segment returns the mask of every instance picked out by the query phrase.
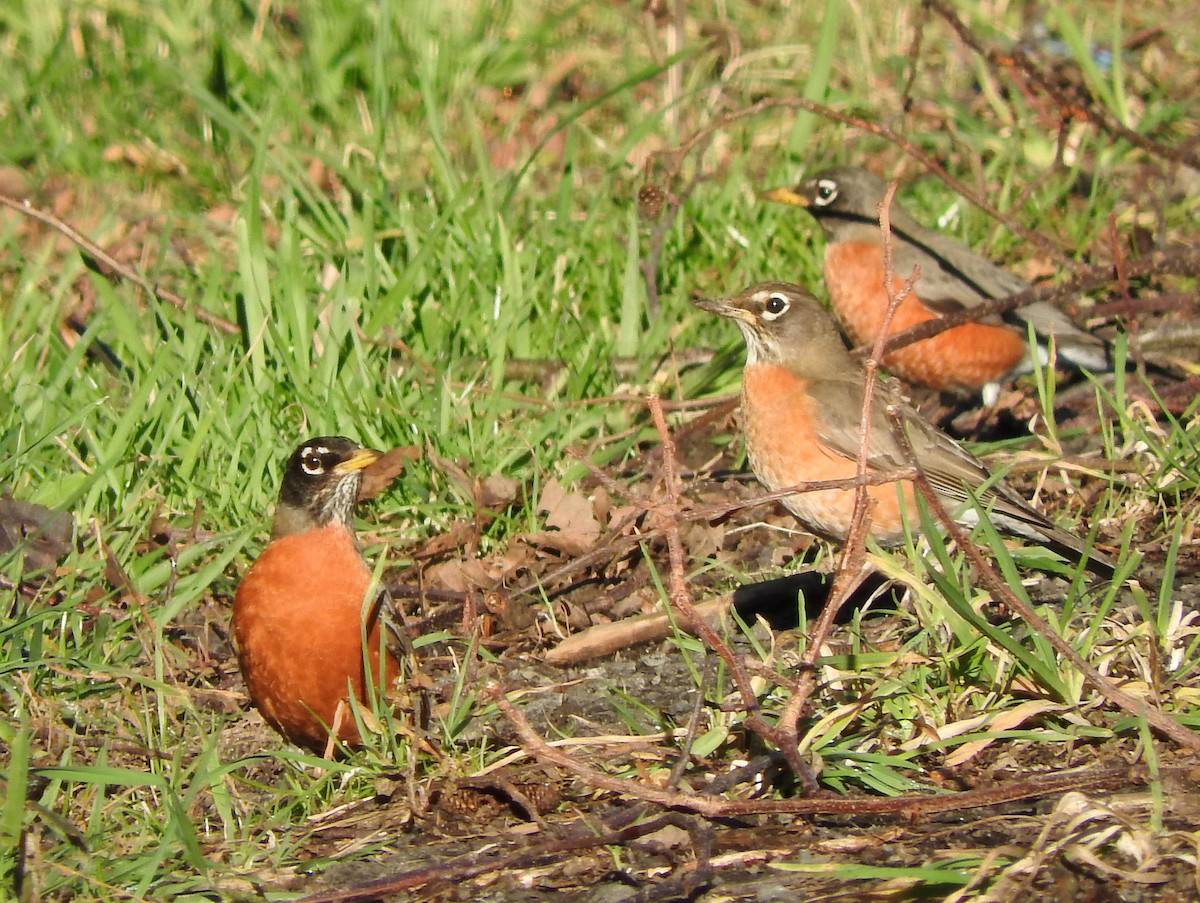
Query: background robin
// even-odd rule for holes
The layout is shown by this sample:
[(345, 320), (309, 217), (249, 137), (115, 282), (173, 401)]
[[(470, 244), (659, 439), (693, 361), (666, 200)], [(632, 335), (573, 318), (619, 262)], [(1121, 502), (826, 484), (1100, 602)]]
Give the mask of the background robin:
[[(883, 242), (877, 209), (888, 188), (883, 180), (860, 167), (838, 167), (824, 171), (793, 188), (777, 188), (764, 193), (767, 199), (803, 206), (819, 221), (825, 233), (824, 276), (834, 312), (854, 344), (873, 343), (881, 328), (888, 304), (883, 265)], [(996, 317), (954, 328), (887, 354), (882, 362), (891, 372), (908, 380), (938, 389), (980, 389), (1032, 368), (1026, 323), (1031, 324), (1039, 338), (1053, 337), (1059, 359), (1097, 372), (1110, 367), (1106, 344), (1100, 338), (1077, 328), (1061, 310), (1040, 301), (1016, 310), (1008, 323)], [(895, 202), (889, 212), (893, 242), (894, 286), (899, 290), (917, 264), (921, 272), (913, 293), (900, 303), (888, 332), (897, 333), (939, 315), (1022, 292), (1030, 287), (1023, 279), (985, 259), (957, 240), (920, 225)], [(1039, 345), (1039, 364), (1049, 358), (1043, 346)], [(996, 396), (994, 387), (984, 392), (989, 403)]]
[[(340, 436), (311, 438), (296, 449), (286, 466), (270, 542), (239, 585), (234, 602), (233, 627), (241, 671), (252, 701), (270, 725), (292, 742), (319, 751), (325, 749), (336, 724), (336, 738), (352, 744), (360, 740), (348, 699), (365, 702), (367, 680), (378, 686), (380, 675), (380, 598), (363, 613), (371, 575), (357, 547), (352, 528), (352, 516), (364, 469), (379, 459), (381, 454)], [(392, 653), (386, 652), (384, 682), (391, 682), (400, 671)]]
[[(742, 418), (749, 461), (759, 481), (772, 492), (803, 482), (854, 478), (862, 433), (865, 371), (847, 352), (834, 322), (811, 294), (790, 283), (766, 282), (752, 286), (733, 298), (695, 300), (698, 307), (735, 320), (748, 345), (742, 392)], [(991, 522), (1002, 531), (1050, 546), (1104, 575), (1112, 575), (1113, 564), (1078, 538), (1059, 529), (1001, 481), (993, 477), (979, 460), (893, 395), (888, 384), (879, 381), (872, 407), (868, 445), (867, 473), (883, 473), (912, 466), (893, 432), (887, 409), (898, 411), (919, 465), (945, 507), (963, 526), (974, 527), (980, 517), (971, 497), (989, 512)], [(808, 531), (840, 543), (849, 531), (855, 500), (853, 488), (793, 494), (783, 503)], [(867, 487), (876, 504), (869, 534), (884, 545), (902, 542), (906, 512), (915, 517), (915, 489), (910, 480)]]

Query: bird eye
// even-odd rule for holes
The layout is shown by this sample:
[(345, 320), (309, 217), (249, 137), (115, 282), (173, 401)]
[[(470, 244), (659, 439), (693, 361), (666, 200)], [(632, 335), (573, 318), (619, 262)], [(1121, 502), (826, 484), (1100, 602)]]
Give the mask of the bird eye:
[(815, 202), (819, 205), (823, 206), (832, 202), (836, 197), (838, 193), (838, 187), (836, 181), (829, 179), (820, 179), (817, 184), (815, 196)]
[(310, 447), (303, 450), (300, 457), (300, 461), (301, 467), (305, 474), (312, 476), (317, 476), (323, 474), (325, 470), (324, 462), (320, 453), (321, 450), (315, 450)]
[(790, 302), (786, 294), (775, 292), (770, 294), (765, 303), (762, 316), (764, 320), (772, 321), (776, 319), (788, 310), (790, 306)]

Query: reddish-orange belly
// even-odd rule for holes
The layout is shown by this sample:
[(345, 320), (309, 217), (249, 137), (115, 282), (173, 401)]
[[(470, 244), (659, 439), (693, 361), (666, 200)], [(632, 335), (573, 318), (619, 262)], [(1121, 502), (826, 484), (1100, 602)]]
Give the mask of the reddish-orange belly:
[[(755, 475), (772, 492), (800, 483), (854, 478), (857, 467), (855, 460), (828, 448), (821, 441), (819, 420), (803, 379), (780, 365), (752, 364), (745, 368), (743, 390), (743, 418), (748, 454)], [(856, 492), (852, 489), (834, 489), (794, 494), (783, 502), (808, 531), (836, 540), (844, 539), (853, 515)], [(902, 487), (903, 503), (895, 482), (868, 487), (868, 496), (876, 502), (870, 532), (881, 543), (897, 543), (904, 537), (902, 508), (913, 510), (913, 487), (906, 481)]]
[[(1025, 338), (1009, 327), (975, 323), (959, 326), (886, 355), (882, 364), (892, 372), (908, 380), (940, 389), (957, 388), (975, 389), (1003, 378), (1021, 361), (1027, 350)], [(872, 343), (881, 330), (888, 302), (885, 286), (881, 246), (870, 242), (843, 242), (826, 246), (825, 277), (833, 308), (844, 329), (855, 344)], [(919, 300), (920, 280), (914, 293), (910, 293), (900, 304), (890, 324), (889, 334), (894, 334), (938, 316)], [(909, 274), (896, 274), (893, 284), (898, 291)]]

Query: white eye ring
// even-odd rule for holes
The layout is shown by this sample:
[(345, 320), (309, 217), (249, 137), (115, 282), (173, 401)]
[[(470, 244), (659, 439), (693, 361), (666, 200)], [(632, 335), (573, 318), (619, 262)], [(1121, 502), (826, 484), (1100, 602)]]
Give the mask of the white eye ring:
[(818, 180), (816, 193), (813, 201), (816, 206), (826, 206), (834, 201), (838, 194), (838, 186), (835, 180), (826, 178)]
[(301, 453), (300, 458), (301, 469), (308, 475), (317, 476), (323, 474), (325, 469), (322, 459), (322, 454), (328, 454), (328, 450), (324, 448), (319, 448), (305, 447)]
[(773, 321), (787, 312), (790, 307), (790, 300), (787, 295), (780, 292), (771, 292), (764, 305), (763, 311), (761, 316), (764, 320)]

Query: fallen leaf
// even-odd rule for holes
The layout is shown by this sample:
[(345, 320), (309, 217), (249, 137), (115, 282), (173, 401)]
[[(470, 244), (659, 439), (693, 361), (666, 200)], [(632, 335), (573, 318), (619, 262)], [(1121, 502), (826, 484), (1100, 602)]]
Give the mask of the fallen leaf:
[(520, 484), (516, 479), (502, 475), (497, 474), (488, 477), (478, 483), (475, 496), (477, 506), (484, 508), (502, 509), (506, 508), (514, 502), (518, 495)]
[(6, 495), (0, 497), (0, 554), (18, 547), (22, 549), (24, 570), (29, 573), (52, 568), (69, 549), (72, 532), (72, 520), (69, 514), (51, 509), (41, 505), (19, 500)]
[(430, 584), (461, 592), (473, 589), (492, 589), (497, 583), (482, 562), (474, 558), (458, 558), (439, 563), (426, 571), (426, 577)]
[(29, 173), (24, 169), (14, 166), (0, 166), (0, 193), (16, 198), (24, 198), (30, 195), (34, 189)]
[(474, 503), (477, 509), (505, 509), (516, 500), (520, 487), (517, 480), (498, 473), (480, 480), (454, 462), (437, 454), (430, 449), (426, 452), (435, 467), (446, 476), (460, 494), (471, 499)]
[(427, 577), (433, 584), (461, 592), (471, 589), (489, 590), (499, 587), (515, 573), (525, 568), (535, 554), (531, 547), (520, 541), (513, 541), (505, 552), (486, 556), (450, 559), (426, 570)]
[(362, 471), (362, 480), (357, 497), (359, 501), (370, 499), (386, 490), (403, 471), (408, 462), (417, 459), (421, 452), (415, 444), (391, 449)]
[(551, 478), (545, 485), (537, 509), (547, 513), (546, 526), (556, 533), (551, 539), (559, 549), (570, 554), (578, 554), (594, 546), (601, 534), (601, 525), (595, 514), (593, 502), (579, 492), (567, 492), (556, 479)]

